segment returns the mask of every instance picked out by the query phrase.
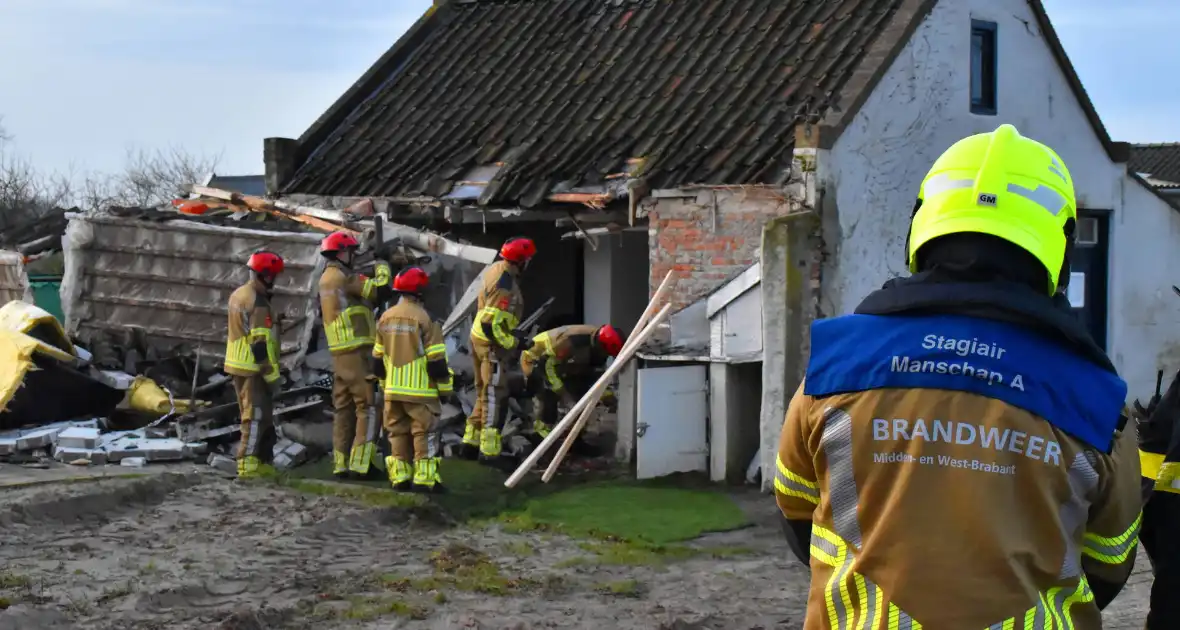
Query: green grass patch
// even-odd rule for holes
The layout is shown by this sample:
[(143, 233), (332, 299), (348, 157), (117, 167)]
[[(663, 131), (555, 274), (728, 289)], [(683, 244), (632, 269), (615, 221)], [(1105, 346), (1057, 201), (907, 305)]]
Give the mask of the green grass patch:
[(380, 582), (387, 588), (400, 592), (439, 593), (448, 588), (463, 591), (496, 596), (506, 596), (542, 588), (544, 584), (536, 580), (504, 575), (497, 564), (484, 554), (463, 545), (454, 544), (432, 554), (430, 562), (434, 570), (433, 575), (422, 577), (405, 577), (397, 575), (385, 575), (380, 577)]
[(353, 501), (376, 508), (406, 508), (424, 505), (427, 501), (425, 496), (396, 492), (387, 484), (383, 487), (371, 487), (366, 485), (350, 484), (280, 475), (270, 480), (281, 486), (300, 492), (317, 496), (336, 497)]
[(667, 487), (663, 484), (613, 483), (600, 483), (564, 490), (552, 495), (531, 500), (524, 511), (504, 516), (503, 520), (507, 528), (518, 531), (555, 531), (574, 536), (660, 545), (695, 539), (706, 533), (728, 531), (748, 526), (749, 521), (738, 505), (727, 495), (714, 490)]
[(596, 585), (595, 590), (603, 594), (617, 597), (638, 598), (642, 597), (646, 589), (642, 583), (637, 580), (631, 579), (625, 580), (606, 582)]
[(557, 568), (568, 568), (600, 565), (662, 567), (668, 563), (702, 557), (720, 559), (755, 553), (752, 549), (741, 547), (722, 547), (718, 546), (700, 547), (681, 545), (653, 545), (640, 542), (615, 541), (581, 543), (579, 547), (591, 555), (577, 556), (557, 563)]
[(33, 581), (27, 576), (17, 574), (7, 571), (0, 570), (0, 590), (12, 590), (29, 588)]
[(418, 605), (390, 596), (356, 596), (348, 598), (348, 607), (340, 611), (338, 616), (345, 619), (360, 621), (368, 621), (391, 615), (395, 615), (417, 620), (422, 620), (428, 618), (430, 611), (426, 607)]

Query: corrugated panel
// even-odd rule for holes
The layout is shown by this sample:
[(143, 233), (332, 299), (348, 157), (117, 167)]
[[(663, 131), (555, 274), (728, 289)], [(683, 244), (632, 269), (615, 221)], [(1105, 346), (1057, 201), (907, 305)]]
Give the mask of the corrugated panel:
[(644, 158), (642, 174), (655, 189), (694, 183), (773, 183), (791, 162), (796, 121), (821, 117), (900, 5), (902, 0), (537, 0), (476, 0), (446, 3), (433, 18), (414, 50), (375, 70), (385, 82), (335, 126), (318, 145), (301, 147), (308, 158), (285, 187), (285, 192), (348, 196), (447, 195), (473, 167), (506, 163), (483, 194), (489, 202), (514, 200), (528, 207), (558, 186), (594, 186), (625, 170), (629, 158)]
[(28, 279), (23, 264), (23, 257), (17, 252), (0, 250), (0, 305), (15, 300), (21, 300), (32, 303), (32, 295), (29, 289)]
[(249, 273), (244, 264), (250, 254), (263, 248), (281, 254), (287, 263), (279, 280), (274, 297), (275, 316), (285, 318), (281, 339), (282, 362), (288, 369), (301, 361), (315, 327), (318, 310), (318, 280), (325, 261), (317, 252), (321, 234), (270, 232), (201, 224), (189, 221), (150, 222), (110, 217), (83, 217), (70, 220), (65, 236), (66, 270), (62, 285), (62, 302), (68, 332), (87, 343), (99, 335), (112, 334), (117, 341), (132, 328), (141, 328), (150, 344), (164, 352), (202, 344), (204, 356), (224, 356), (230, 293), (249, 280)]

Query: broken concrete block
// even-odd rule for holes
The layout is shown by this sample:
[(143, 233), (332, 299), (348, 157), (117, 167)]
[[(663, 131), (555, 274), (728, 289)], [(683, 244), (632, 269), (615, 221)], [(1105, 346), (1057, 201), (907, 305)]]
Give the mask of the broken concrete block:
[(54, 459), (62, 463), (75, 464), (80, 460), (84, 460), (90, 464), (95, 465), (105, 465), (107, 462), (107, 453), (100, 450), (96, 450), (58, 446), (54, 451)]
[(144, 467), (147, 462), (145, 458), (141, 457), (130, 457), (122, 459), (120, 466), (137, 468)]
[(156, 439), (149, 438), (140, 440), (128, 441), (124, 444), (119, 444), (117, 450), (109, 452), (111, 456), (117, 456), (120, 460), (127, 457), (143, 457), (148, 461), (177, 461), (185, 459), (187, 455), (184, 442), (176, 438)]
[(223, 472), (233, 474), (237, 474), (237, 464), (235, 459), (219, 454), (211, 454), (207, 462), (209, 466)]
[(208, 444), (203, 442), (198, 442), (194, 443), (186, 443), (185, 448), (190, 457), (207, 454), (208, 450)]
[(100, 441), (101, 434), (98, 428), (70, 427), (58, 434), (57, 441), (57, 446), (65, 448), (91, 450), (98, 448)]
[(134, 382), (135, 378), (133, 375), (119, 371), (96, 370), (95, 379), (115, 389), (122, 390), (128, 390)]
[(308, 456), (308, 449), (304, 445), (285, 439), (280, 439), (275, 446), (273, 451), (275, 467), (281, 469), (291, 469), (304, 463)]
[(64, 430), (64, 426), (57, 427), (44, 427), (28, 431), (21, 434), (16, 441), (16, 450), (21, 451), (29, 451), (37, 449), (47, 448), (53, 445), (58, 434)]

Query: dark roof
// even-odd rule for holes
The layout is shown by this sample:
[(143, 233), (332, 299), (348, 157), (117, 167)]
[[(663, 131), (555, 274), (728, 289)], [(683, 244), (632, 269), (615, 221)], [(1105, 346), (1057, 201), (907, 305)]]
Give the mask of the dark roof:
[(1180, 188), (1180, 143), (1132, 144), (1129, 166), (1136, 173), (1145, 174), (1148, 180), (1157, 188)]
[(790, 164), (797, 121), (817, 122), (834, 110), (845, 120), (935, 2), (919, 0), (450, 0), (431, 10), (300, 138), (299, 165), (282, 192), (355, 196), (445, 196), (463, 179), (484, 179), (469, 175), (471, 169), (505, 162), (479, 200), (483, 203), (512, 200), (527, 206), (574, 187), (602, 184), (609, 175), (627, 171), (627, 159), (643, 158), (639, 171), (653, 189), (697, 183), (728, 184), (776, 183)]

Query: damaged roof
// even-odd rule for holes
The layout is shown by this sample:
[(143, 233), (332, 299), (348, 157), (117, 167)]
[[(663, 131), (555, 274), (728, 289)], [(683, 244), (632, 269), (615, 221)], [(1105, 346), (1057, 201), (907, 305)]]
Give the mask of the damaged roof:
[(778, 183), (791, 162), (797, 122), (818, 122), (825, 112), (856, 109), (875, 77), (934, 3), (923, 0), (449, 0), (432, 9), (300, 138), (296, 171), (282, 192), (348, 196), (444, 196), (471, 178), (469, 171), (496, 165), (479, 202), (514, 201), (530, 207), (552, 193), (605, 183), (642, 159), (639, 172), (653, 189), (693, 184)]
[(1129, 165), (1131, 170), (1144, 176), (1154, 187), (1165, 189), (1180, 188), (1180, 143), (1132, 144)]

